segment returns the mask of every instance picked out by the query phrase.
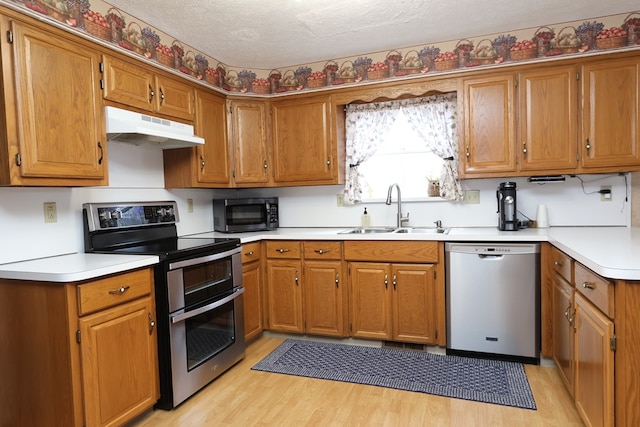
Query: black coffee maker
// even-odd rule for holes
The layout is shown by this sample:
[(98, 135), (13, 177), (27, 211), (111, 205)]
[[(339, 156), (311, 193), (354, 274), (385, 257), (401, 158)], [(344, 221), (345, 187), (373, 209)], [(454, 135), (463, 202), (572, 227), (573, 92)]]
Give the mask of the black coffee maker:
[(516, 200), (516, 182), (504, 182), (500, 184), (496, 193), (498, 209), (498, 228), (502, 231), (517, 231), (518, 229), (517, 211)]

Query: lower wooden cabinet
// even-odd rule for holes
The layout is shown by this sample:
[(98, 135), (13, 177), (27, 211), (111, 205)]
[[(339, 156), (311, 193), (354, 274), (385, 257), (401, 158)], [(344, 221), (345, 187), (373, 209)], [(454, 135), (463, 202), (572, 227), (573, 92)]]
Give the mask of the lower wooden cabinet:
[(158, 383), (157, 352), (153, 319), (155, 312), (151, 298), (147, 297), (81, 318), (80, 322), (82, 375), (83, 381), (85, 416), (87, 426), (120, 426), (154, 405), (158, 398)]
[(274, 331), (300, 333), (329, 336), (346, 336), (346, 297), (346, 281), (344, 280), (341, 242), (327, 241), (267, 241), (265, 248), (267, 259), (267, 284), (268, 328)]
[(615, 314), (614, 283), (596, 274), (557, 249), (550, 247), (547, 269), (551, 277), (552, 289), (551, 293), (552, 355), (561, 378), (573, 398), (578, 412), (587, 426), (595, 426), (634, 425), (616, 421), (616, 411), (627, 417), (623, 396), (614, 401), (614, 373), (616, 382), (620, 376), (614, 370), (614, 361), (617, 369), (624, 369), (628, 362), (626, 355), (616, 353), (617, 341), (615, 331), (619, 326), (622, 331), (627, 320)]
[(0, 280), (0, 336), (2, 340), (0, 363), (0, 398), (3, 403), (0, 421), (1, 426), (53, 425), (58, 426), (121, 426), (154, 406), (159, 396), (157, 346), (153, 289), (153, 268), (146, 268), (79, 283), (58, 283), (12, 280)]
[(552, 319), (553, 335), (553, 358), (559, 371), (560, 376), (570, 394), (574, 396), (574, 374), (575, 370), (574, 331), (575, 314), (574, 295), (574, 287), (556, 273), (553, 278), (552, 303), (553, 321)]
[(245, 342), (259, 335), (263, 330), (263, 309), (262, 266), (261, 245), (260, 241), (242, 245), (242, 275), (243, 285), (245, 292), (243, 296), (244, 306), (244, 318)]
[(434, 265), (428, 264), (397, 264), (358, 262), (349, 263), (351, 293), (350, 297), (351, 335), (355, 337), (418, 343), (435, 343), (436, 320), (435, 277)]
[(404, 241), (354, 241), (344, 241), (345, 259), (348, 263), (350, 290), (349, 298), (350, 334), (355, 337), (427, 344), (446, 345), (445, 334), (438, 335), (438, 330), (445, 331), (444, 258), (444, 246), (442, 242)]
[(580, 293), (576, 291), (575, 302), (575, 324), (575, 401), (578, 411), (587, 425), (592, 426), (614, 426), (614, 352), (612, 346), (612, 339), (614, 335), (614, 323), (593, 305)]

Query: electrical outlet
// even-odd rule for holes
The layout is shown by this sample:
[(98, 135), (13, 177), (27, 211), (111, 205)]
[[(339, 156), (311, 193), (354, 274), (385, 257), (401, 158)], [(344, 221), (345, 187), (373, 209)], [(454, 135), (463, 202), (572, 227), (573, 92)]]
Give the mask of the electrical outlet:
[(337, 205), (339, 207), (343, 207), (344, 205), (344, 194), (338, 194), (336, 195)]
[(54, 202), (46, 202), (43, 204), (44, 210), (44, 222), (47, 223), (56, 223), (57, 221), (57, 212), (56, 203)]
[(193, 199), (189, 198), (188, 200), (187, 198), (187, 211), (188, 213), (192, 213), (194, 212), (193, 203)]
[(612, 195), (611, 186), (601, 186), (600, 193), (601, 197), (601, 201), (611, 201), (612, 199)]
[(480, 202), (480, 191), (478, 190), (464, 190), (464, 203), (467, 204), (479, 204)]

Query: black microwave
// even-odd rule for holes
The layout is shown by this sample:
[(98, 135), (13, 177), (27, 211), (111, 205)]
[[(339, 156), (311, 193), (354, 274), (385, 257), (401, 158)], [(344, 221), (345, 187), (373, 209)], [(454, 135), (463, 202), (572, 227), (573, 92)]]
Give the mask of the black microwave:
[(213, 199), (214, 230), (227, 233), (236, 232), (265, 231), (278, 229), (279, 224), (278, 197), (270, 197), (268, 198), (250, 198), (228, 199)]

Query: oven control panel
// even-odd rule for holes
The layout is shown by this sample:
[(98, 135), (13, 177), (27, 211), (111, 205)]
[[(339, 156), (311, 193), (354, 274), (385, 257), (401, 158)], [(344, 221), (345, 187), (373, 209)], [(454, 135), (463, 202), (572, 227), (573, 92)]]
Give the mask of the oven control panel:
[(87, 216), (89, 231), (134, 227), (159, 224), (170, 224), (178, 222), (177, 202), (172, 201), (164, 202), (101, 203), (93, 203), (83, 204), (83, 209)]

